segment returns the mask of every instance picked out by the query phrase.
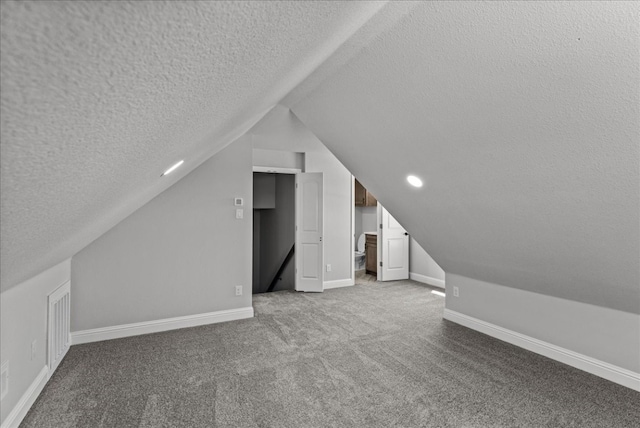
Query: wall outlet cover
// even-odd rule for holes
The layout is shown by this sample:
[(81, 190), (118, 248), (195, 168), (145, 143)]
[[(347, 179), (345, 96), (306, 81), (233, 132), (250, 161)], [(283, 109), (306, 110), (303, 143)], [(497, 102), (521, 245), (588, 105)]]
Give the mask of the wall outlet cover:
[(237, 206), (243, 206), (243, 198), (234, 198), (234, 205)]
[(241, 285), (237, 285), (236, 287), (235, 285), (235, 292), (236, 296), (241, 296), (242, 294), (242, 287)]

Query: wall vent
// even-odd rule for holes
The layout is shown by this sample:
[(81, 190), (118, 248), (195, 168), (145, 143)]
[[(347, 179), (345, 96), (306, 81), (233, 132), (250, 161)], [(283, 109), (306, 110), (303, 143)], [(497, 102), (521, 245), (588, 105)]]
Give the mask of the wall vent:
[(52, 374), (65, 356), (70, 347), (71, 342), (70, 337), (70, 282), (66, 282), (52, 293), (48, 296), (48, 361), (49, 373)]

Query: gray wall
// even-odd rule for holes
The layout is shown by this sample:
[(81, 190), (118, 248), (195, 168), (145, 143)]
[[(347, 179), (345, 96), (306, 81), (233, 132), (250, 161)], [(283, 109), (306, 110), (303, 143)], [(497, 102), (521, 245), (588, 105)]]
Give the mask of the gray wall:
[[(352, 186), (352, 175), (329, 150), (323, 147), (317, 151), (305, 153), (306, 172), (323, 172), (324, 186), (324, 260), (325, 264), (324, 281), (334, 281), (352, 278), (352, 273), (351, 269), (353, 257), (353, 252), (351, 242), (351, 222), (353, 205)], [(326, 272), (326, 264), (331, 264), (332, 271)]]
[(410, 237), (410, 250), (409, 248), (410, 259), (409, 263), (410, 269), (410, 273), (414, 275), (419, 275), (422, 277), (415, 277), (412, 279), (426, 281), (430, 284), (443, 287), (445, 279), (445, 272), (425, 250), (420, 245), (413, 237)]
[(360, 235), (365, 232), (376, 232), (377, 228), (377, 207), (364, 207), (356, 206), (355, 209), (354, 230), (354, 234), (355, 238), (354, 245), (357, 250), (357, 241)]
[[(4, 422), (6, 418), (41, 371), (47, 364), (47, 339), (48, 309), (47, 296), (70, 279), (70, 260), (67, 260), (0, 294), (0, 358), (2, 363), (9, 362), (9, 390), (0, 407), (0, 421)], [(36, 340), (36, 351), (35, 358), (31, 359), (31, 343)]]
[[(640, 315), (630, 313), (525, 291), (447, 273), (446, 280), (446, 308), (567, 349), (640, 374)], [(453, 286), (459, 287), (459, 297), (453, 297)]]
[[(324, 252), (325, 264), (332, 264), (332, 272), (324, 272), (324, 281), (352, 280), (351, 266), (353, 259), (353, 251), (351, 243), (351, 211), (353, 207), (353, 197), (351, 193), (352, 179), (350, 173), (313, 133), (312, 133), (285, 107), (278, 105), (257, 124), (251, 131), (254, 153), (254, 162), (267, 157), (271, 160), (271, 166), (290, 167), (289, 161), (295, 157), (282, 155), (287, 152), (296, 153), (304, 153), (305, 164), (303, 170), (307, 172), (324, 172), (324, 206), (325, 210), (324, 225)], [(277, 161), (278, 151), (283, 157), (282, 163)], [(269, 151), (273, 152), (268, 156), (264, 154)]]
[[(252, 206), (252, 149), (247, 137), (243, 137), (224, 149), (74, 256), (71, 263), (72, 291), (72, 331), (77, 331), (251, 306)], [(244, 219), (238, 221), (235, 217), (234, 197), (244, 197)], [(235, 296), (234, 285), (244, 285), (243, 296)]]
[(300, 153), (278, 150), (256, 149), (253, 150), (253, 165), (256, 166), (298, 169), (304, 172), (304, 154)]
[[(446, 272), (534, 292), (640, 314), (640, 183), (638, 131), (640, 124), (637, 3), (584, 2), (578, 7), (572, 2), (417, 2), (412, 12), (395, 23), (380, 37), (362, 40), (366, 44), (342, 69), (319, 76), (331, 66), (331, 59), (310, 78), (318, 87), (290, 108), (305, 124), (398, 220)], [(418, 175), (424, 182), (422, 189), (413, 188), (406, 183), (407, 174)], [(360, 41), (357, 34), (343, 49)]]
[[(265, 292), (269, 286), (272, 280), (295, 241), (295, 174), (274, 174), (275, 186), (275, 209), (254, 210), (260, 218), (260, 234), (257, 241), (254, 235), (254, 245), (259, 245), (259, 276), (258, 283), (253, 282), (253, 292)], [(282, 278), (274, 289), (275, 291), (295, 288), (294, 263), (293, 258), (279, 278)], [(254, 176), (260, 176), (265, 174), (254, 173)]]

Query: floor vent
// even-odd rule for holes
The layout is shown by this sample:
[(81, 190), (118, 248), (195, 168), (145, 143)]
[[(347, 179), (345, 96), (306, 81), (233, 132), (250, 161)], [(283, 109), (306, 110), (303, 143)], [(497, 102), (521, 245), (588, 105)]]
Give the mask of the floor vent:
[(55, 291), (48, 296), (48, 360), (49, 374), (53, 373), (64, 357), (69, 348), (71, 343), (70, 336), (70, 282), (66, 282)]

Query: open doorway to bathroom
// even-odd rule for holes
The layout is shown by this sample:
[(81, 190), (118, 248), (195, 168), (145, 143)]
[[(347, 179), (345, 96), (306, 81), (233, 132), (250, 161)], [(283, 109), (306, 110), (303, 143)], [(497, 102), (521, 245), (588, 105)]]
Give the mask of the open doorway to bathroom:
[(354, 179), (354, 235), (355, 239), (354, 258), (354, 276), (356, 284), (364, 284), (376, 281), (378, 265), (377, 254), (377, 199), (356, 179)]
[(377, 281), (389, 281), (410, 279), (438, 287), (444, 288), (444, 272), (430, 256), (409, 234), (404, 228), (377, 200), (358, 180), (354, 178), (354, 213), (353, 226), (355, 242), (354, 251), (354, 272), (355, 284), (365, 284)]
[(253, 223), (253, 294), (295, 289), (295, 250), (294, 246), (295, 238), (295, 175), (270, 173), (254, 172)]

